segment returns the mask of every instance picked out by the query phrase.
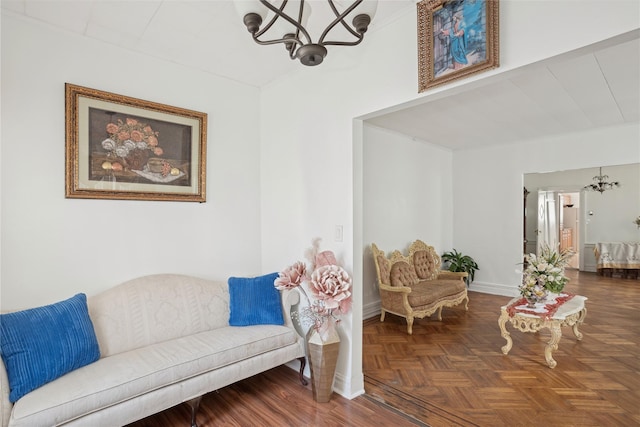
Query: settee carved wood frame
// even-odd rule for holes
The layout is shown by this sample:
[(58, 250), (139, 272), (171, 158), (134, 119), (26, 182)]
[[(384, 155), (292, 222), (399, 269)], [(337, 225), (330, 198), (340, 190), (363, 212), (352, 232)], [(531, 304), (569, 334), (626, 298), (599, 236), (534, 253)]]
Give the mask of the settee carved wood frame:
[[(408, 256), (404, 256), (400, 251), (396, 250), (392, 252), (389, 258), (373, 242), (371, 245), (376, 271), (381, 302), (381, 311), (380, 322), (384, 321), (387, 312), (405, 318), (407, 322), (407, 332), (411, 336), (414, 319), (422, 319), (438, 312), (438, 320), (442, 321), (442, 308), (447, 307), (454, 307), (464, 303), (464, 307), (467, 311), (469, 300), (464, 279), (468, 273), (440, 271), (440, 258), (432, 247), (417, 239), (411, 246)], [(433, 272), (424, 274), (420, 282), (442, 281), (443, 286), (447, 286), (446, 282), (455, 282), (460, 281), (464, 285), (458, 293), (431, 301), (423, 306), (413, 307), (409, 300), (411, 294), (419, 292), (419, 289), (413, 289), (409, 286), (395, 286), (391, 284), (390, 275), (393, 264), (404, 263), (414, 268), (414, 261), (417, 255), (425, 255), (433, 260)]]

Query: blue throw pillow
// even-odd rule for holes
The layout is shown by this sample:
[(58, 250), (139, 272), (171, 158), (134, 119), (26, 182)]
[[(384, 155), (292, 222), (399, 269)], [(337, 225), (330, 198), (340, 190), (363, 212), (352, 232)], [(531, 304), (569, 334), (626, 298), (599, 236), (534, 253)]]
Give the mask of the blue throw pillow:
[(71, 371), (98, 360), (100, 356), (99, 348), (93, 325), (88, 313), (86, 294), (78, 294), (70, 299), (46, 306), (0, 315), (0, 353), (6, 368), (10, 387), (9, 400), (13, 403), (29, 392)]
[(278, 272), (266, 275), (252, 278), (244, 278), (230, 277), (228, 281), (230, 296), (230, 315), (229, 324), (232, 326), (245, 326), (263, 324), (270, 324), (283, 325), (284, 321), (281, 304), (280, 292), (274, 286), (275, 279), (278, 278)]

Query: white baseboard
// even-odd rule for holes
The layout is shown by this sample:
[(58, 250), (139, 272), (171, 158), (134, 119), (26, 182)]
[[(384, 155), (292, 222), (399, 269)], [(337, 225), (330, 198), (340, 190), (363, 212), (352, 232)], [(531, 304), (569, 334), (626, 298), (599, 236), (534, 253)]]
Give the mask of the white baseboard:
[(473, 281), (469, 288), (470, 291), (503, 296), (515, 297), (519, 295), (518, 289), (512, 285), (496, 284), (481, 282), (477, 282)]
[[(338, 394), (350, 400), (365, 393), (364, 386), (364, 375), (360, 375), (360, 379), (350, 379), (346, 377), (340, 372), (336, 372), (334, 380), (333, 391)], [(356, 380), (360, 385), (356, 390), (352, 392), (352, 384), (355, 384)]]
[(380, 300), (376, 300), (378, 301), (371, 302), (363, 305), (363, 319), (365, 320), (374, 317), (379, 316), (381, 312), (381, 307)]

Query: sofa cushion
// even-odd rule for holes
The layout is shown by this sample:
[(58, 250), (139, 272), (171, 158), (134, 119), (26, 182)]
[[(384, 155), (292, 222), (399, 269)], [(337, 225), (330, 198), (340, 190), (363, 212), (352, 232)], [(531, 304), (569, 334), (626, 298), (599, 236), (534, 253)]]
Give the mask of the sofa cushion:
[(298, 337), (294, 330), (284, 326), (270, 325), (237, 328), (229, 326), (164, 342), (103, 358), (92, 364), (74, 371), (26, 395), (14, 405), (11, 423), (17, 427), (54, 425), (63, 420), (72, 420), (163, 388), (209, 372), (227, 367), (232, 370), (231, 375), (237, 377), (241, 374), (234, 371), (234, 365), (243, 360), (255, 359), (257, 363), (271, 352), (290, 346), (299, 346)]
[(73, 297), (51, 305), (0, 315), (0, 351), (6, 368), (10, 386), (9, 401), (15, 402), (29, 392), (69, 372), (98, 360), (101, 355), (92, 323), (88, 313), (86, 294), (78, 294)]
[(433, 251), (420, 250), (415, 252), (413, 255), (413, 261), (416, 272), (419, 279), (426, 280), (435, 279), (438, 275), (441, 263), (438, 255)]
[(466, 287), (463, 281), (457, 280), (436, 280), (421, 281), (412, 287), (412, 291), (409, 295), (409, 303), (416, 310), (421, 310), (447, 299), (454, 299), (466, 293)]
[(197, 333), (228, 326), (229, 314), (229, 293), (227, 281), (213, 281), (184, 275), (164, 274), (140, 277), (123, 283), (88, 299), (89, 310), (99, 344), (102, 357)]
[(391, 286), (406, 286), (410, 287), (418, 283), (419, 280), (413, 267), (409, 263), (402, 261), (398, 261), (393, 263), (390, 272), (390, 278)]
[(257, 277), (249, 278), (230, 277), (228, 280), (230, 297), (230, 310), (229, 325), (234, 326), (246, 326), (264, 324), (284, 325), (281, 302), (280, 293), (274, 286), (274, 282), (279, 276), (278, 272)]
[(390, 285), (390, 262), (382, 253), (377, 256), (377, 262), (380, 274), (380, 280), (383, 284)]

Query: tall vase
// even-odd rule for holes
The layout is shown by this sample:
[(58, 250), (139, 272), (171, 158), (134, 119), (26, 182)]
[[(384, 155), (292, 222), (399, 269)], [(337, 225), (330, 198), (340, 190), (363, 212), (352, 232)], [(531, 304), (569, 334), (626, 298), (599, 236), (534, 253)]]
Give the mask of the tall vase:
[(329, 329), (326, 334), (322, 334), (312, 327), (307, 334), (306, 338), (307, 344), (307, 351), (309, 360), (311, 375), (312, 390), (314, 401), (322, 403), (329, 402), (332, 394), (333, 382), (338, 358), (340, 343), (340, 338), (332, 321)]

